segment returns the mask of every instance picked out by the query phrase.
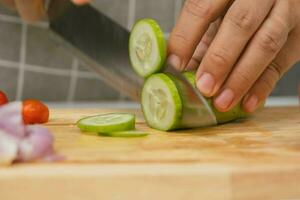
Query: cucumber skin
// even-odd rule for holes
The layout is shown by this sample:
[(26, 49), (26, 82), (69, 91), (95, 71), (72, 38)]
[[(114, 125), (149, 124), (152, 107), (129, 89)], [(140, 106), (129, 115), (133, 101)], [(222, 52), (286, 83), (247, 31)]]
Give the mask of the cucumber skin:
[(167, 75), (163, 73), (157, 73), (159, 74), (154, 74), (146, 79), (145, 84), (144, 82), (144, 87), (142, 88), (141, 99), (145, 99), (143, 97), (145, 89), (146, 82), (151, 78), (155, 76), (159, 77), (160, 79), (164, 81), (171, 91), (173, 99), (174, 99), (176, 106), (176, 108), (174, 120), (171, 126), (166, 129), (160, 129), (162, 128), (155, 126), (153, 123), (152, 125), (150, 121), (147, 117), (143, 103), (144, 102), (141, 103), (142, 107), (142, 111), (146, 122), (150, 127), (158, 130), (167, 131), (173, 130), (181, 128), (180, 121), (181, 123), (182, 112), (183, 108), (182, 104), (182, 100), (180, 96), (179, 92), (176, 85), (172, 79)]
[(104, 132), (102, 133), (109, 132), (114, 132), (131, 130), (135, 129), (135, 117), (133, 114), (133, 119), (128, 122), (121, 123), (116, 125), (112, 125), (114, 126), (113, 128), (110, 126), (104, 127), (106, 126), (96, 126), (90, 127), (92, 126), (82, 124), (81, 121), (87, 119), (91, 117), (96, 117), (94, 116), (86, 117), (79, 120), (76, 124), (79, 129), (83, 132), (88, 133), (92, 135), (96, 135), (94, 133)]
[[(128, 131), (121, 131), (117, 132), (103, 133), (99, 133), (97, 134), (101, 136), (112, 137), (118, 137), (127, 138), (140, 137), (144, 137), (148, 135), (149, 135), (149, 133), (141, 131), (130, 130)], [(136, 132), (136, 134), (133, 133)]]
[[(142, 74), (134, 67), (132, 67), (137, 74), (144, 78), (146, 78), (152, 75), (153, 74), (160, 72), (164, 69), (164, 67), (167, 55), (167, 48), (166, 41), (164, 37), (164, 35), (158, 23), (154, 20), (150, 18), (145, 18), (140, 20), (133, 26), (132, 30), (134, 30), (136, 26), (137, 26), (141, 23), (146, 23), (150, 24), (151, 27), (156, 35), (157, 40), (158, 44), (159, 52), (161, 60), (158, 66), (155, 67), (152, 71), (147, 74)], [(130, 33), (129, 42), (129, 53), (130, 51), (131, 45), (132, 41), (131, 43), (132, 38)], [(132, 60), (130, 55), (129, 54), (131, 66), (135, 66)]]
[[(230, 110), (226, 112), (221, 112), (217, 110), (213, 104), (212, 98), (209, 98), (205, 97), (208, 103), (215, 115), (218, 122), (218, 124), (223, 124), (228, 122), (233, 121), (237, 119), (244, 118), (250, 116), (250, 113), (245, 112), (242, 108), (241, 106), (241, 102), (240, 102), (234, 107)], [(195, 76), (196, 78), (196, 72), (192, 71), (187, 71), (189, 72), (184, 72), (183, 74), (188, 81), (195, 87), (196, 87)]]

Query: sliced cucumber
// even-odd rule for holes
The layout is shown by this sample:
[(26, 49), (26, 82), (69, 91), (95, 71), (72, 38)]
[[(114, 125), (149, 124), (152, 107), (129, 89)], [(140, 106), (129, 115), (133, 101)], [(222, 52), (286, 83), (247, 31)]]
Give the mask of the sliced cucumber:
[[(219, 124), (227, 123), (228, 122), (235, 120), (239, 118), (243, 118), (248, 116), (249, 114), (243, 111), (242, 106), (241, 108), (241, 103), (239, 103), (234, 107), (230, 110), (226, 112), (221, 112), (216, 109), (211, 98), (206, 98), (208, 104), (211, 108), (214, 113)], [(195, 80), (196, 76), (196, 72), (192, 71), (188, 71), (190, 72), (184, 72), (183, 74), (185, 77), (190, 83), (196, 87), (196, 82)]]
[(213, 104), (212, 100), (208, 98), (209, 104), (211, 106), (212, 110), (214, 113), (218, 122), (218, 124), (221, 124), (236, 120), (237, 119), (246, 117), (246, 115), (242, 114), (245, 112), (242, 112), (241, 104), (239, 103), (234, 107), (230, 110), (226, 112), (221, 112), (217, 110)]
[(194, 71), (185, 71), (187, 72), (183, 72), (183, 75), (191, 85), (195, 86), (196, 84), (195, 79), (196, 81), (196, 72)]
[(149, 133), (141, 131), (135, 130), (130, 130), (126, 131), (113, 132), (105, 133), (99, 133), (100, 135), (112, 137), (124, 137), (122, 138), (129, 137), (127, 138), (134, 137), (143, 137), (149, 135)]
[(132, 130), (135, 128), (135, 116), (131, 114), (121, 113), (114, 113), (112, 114), (107, 114), (99, 115), (88, 117), (82, 119), (77, 122), (77, 126), (82, 130), (80, 131), (101, 133), (114, 132)]
[(164, 65), (166, 58), (166, 44), (165, 40), (164, 35), (156, 21), (151, 19), (142, 19), (135, 24), (131, 32), (129, 43), (129, 54), (132, 65), (134, 69), (139, 75), (143, 77), (147, 77), (152, 74), (160, 71)]
[(149, 77), (145, 82), (144, 86), (142, 90), (142, 109), (146, 120), (149, 126), (156, 129), (163, 130), (168, 130), (175, 129), (180, 124), (180, 120), (182, 115), (182, 104), (180, 95), (175, 83), (169, 76), (165, 74), (159, 73), (160, 74), (155, 74)]

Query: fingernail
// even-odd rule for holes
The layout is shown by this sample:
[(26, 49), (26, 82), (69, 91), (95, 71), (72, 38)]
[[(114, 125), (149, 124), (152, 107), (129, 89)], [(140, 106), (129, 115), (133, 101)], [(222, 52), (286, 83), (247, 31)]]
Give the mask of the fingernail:
[(213, 92), (215, 85), (215, 80), (213, 76), (209, 73), (205, 73), (205, 71), (200, 77), (197, 82), (197, 87), (203, 94), (207, 95), (211, 95), (212, 91)]
[(246, 97), (246, 101), (244, 105), (248, 112), (254, 112), (256, 110), (258, 103), (258, 97), (255, 95), (253, 95), (251, 96), (247, 98)]
[(174, 67), (179, 70), (181, 70), (181, 61), (179, 57), (173, 54), (169, 56), (167, 62), (168, 64)]
[(215, 101), (215, 105), (219, 108), (225, 111), (226, 110), (229, 108), (232, 103), (234, 99), (234, 93), (231, 89), (227, 89), (225, 90), (217, 97)]

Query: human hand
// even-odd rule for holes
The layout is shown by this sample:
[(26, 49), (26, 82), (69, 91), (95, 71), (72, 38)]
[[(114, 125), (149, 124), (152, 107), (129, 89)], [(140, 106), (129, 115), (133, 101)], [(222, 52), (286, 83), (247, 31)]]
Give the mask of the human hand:
[(197, 69), (197, 87), (204, 95), (210, 97), (214, 96), (214, 103), (216, 108), (221, 111), (227, 111), (234, 107), (238, 102), (242, 100), (242, 104), (245, 111), (252, 112), (269, 96), (276, 83), (291, 66), (300, 59), (300, 0), (229, 0), (187, 0), (176, 25), (170, 36), (168, 45), (169, 63), (180, 70), (184, 70)]
[[(8, 7), (17, 9), (22, 19), (29, 22), (37, 21), (44, 17), (45, 13), (45, 5), (44, 7), (45, 1), (43, 0), (0, 0), (0, 2), (1, 2), (8, 6)], [(81, 5), (89, 2), (89, 0), (71, 0), (76, 4)]]

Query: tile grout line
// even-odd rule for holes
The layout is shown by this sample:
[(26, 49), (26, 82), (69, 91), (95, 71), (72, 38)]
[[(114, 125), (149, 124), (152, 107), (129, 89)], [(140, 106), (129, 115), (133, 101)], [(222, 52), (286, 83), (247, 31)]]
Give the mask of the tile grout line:
[(71, 76), (69, 89), (68, 91), (67, 102), (73, 102), (75, 98), (75, 94), (77, 83), (78, 77), (78, 73), (79, 63), (78, 59), (74, 58), (73, 57), (72, 65)]
[[(70, 70), (58, 69), (48, 68), (40, 66), (31, 65), (29, 64), (25, 64), (25, 71), (29, 71), (46, 74), (52, 75), (63, 76), (70, 76), (71, 71)], [(19, 69), (20, 65), (21, 64), (17, 62), (0, 59), (0, 68), (12, 68)], [(86, 71), (78, 71), (77, 73), (77, 77), (82, 78), (92, 78), (101, 80), (98, 76), (90, 72)]]
[(46, 67), (36, 66), (28, 64), (26, 64), (26, 71), (30, 71), (39, 73), (48, 74), (59, 76), (70, 76), (71, 70), (59, 69), (55, 69)]
[(136, 16), (135, 17), (136, 7), (136, 0), (129, 0), (128, 8), (128, 12), (127, 27), (128, 30), (131, 30), (132, 26), (134, 25)]
[(10, 61), (4, 60), (0, 60), (0, 67), (11, 68), (19, 69), (20, 64), (17, 62)]
[[(2, 21), (14, 23), (21, 24), (21, 25), (23, 24), (22, 20), (18, 17), (12, 16), (1, 14), (0, 15), (0, 20)], [(37, 22), (30, 24), (30, 25), (43, 28), (48, 28), (49, 26), (50, 25), (46, 22)]]
[(26, 55), (26, 51), (27, 27), (28, 29), (27, 24), (23, 23), (22, 22), (21, 40), (20, 53), (20, 57), (19, 70), (17, 87), (16, 96), (16, 100), (21, 100), (23, 95), (24, 82), (25, 70)]

